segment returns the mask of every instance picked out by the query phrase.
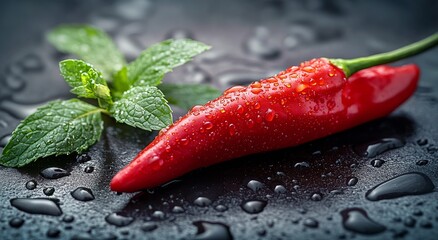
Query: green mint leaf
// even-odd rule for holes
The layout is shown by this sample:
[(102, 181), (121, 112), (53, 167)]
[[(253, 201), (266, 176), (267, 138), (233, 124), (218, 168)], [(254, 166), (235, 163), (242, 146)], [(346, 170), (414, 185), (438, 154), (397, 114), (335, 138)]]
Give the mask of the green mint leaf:
[(188, 39), (174, 40), (170, 39), (153, 45), (141, 53), (141, 55), (134, 61), (128, 65), (128, 78), (131, 84), (135, 86), (155, 86), (161, 83), (161, 81), (165, 73), (172, 71), (172, 69), (185, 63), (192, 59), (195, 56), (209, 49), (210, 47), (202, 43)]
[(112, 110), (113, 117), (119, 122), (125, 123), (129, 125), (150, 131), (151, 130), (159, 130), (167, 126), (172, 123), (172, 119), (171, 110), (162, 92), (158, 88), (151, 86), (147, 86), (143, 87), (134, 87), (124, 93), (120, 100), (114, 102)]
[(125, 91), (129, 89), (130, 85), (127, 74), (127, 68), (125, 65), (122, 69), (117, 72), (114, 76), (113, 84), (114, 90), (113, 94), (117, 96), (118, 97)]
[(103, 79), (102, 74), (91, 65), (81, 60), (68, 59), (68, 60), (61, 61), (59, 65), (61, 74), (67, 82), (72, 88), (71, 92), (81, 97), (88, 98), (94, 98), (99, 100), (99, 105), (104, 108), (107, 108), (112, 105), (112, 100), (111, 96), (110, 91), (105, 80)]
[(37, 109), (37, 111), (29, 116), (21, 122), (13, 133), (11, 139), (4, 149), (0, 160), (0, 164), (10, 167), (21, 167), (39, 158), (54, 155), (68, 154), (74, 152), (81, 152), (99, 140), (103, 127), (103, 122), (101, 119), (101, 109), (76, 99), (72, 99), (67, 101), (53, 101)]
[(51, 31), (47, 36), (49, 41), (60, 51), (77, 55), (82, 59), (92, 64), (103, 73), (105, 79), (111, 80), (114, 74), (126, 64), (123, 56), (108, 35), (99, 29), (85, 25), (63, 25), (65, 26), (60, 26)]
[(200, 105), (204, 104), (210, 100), (214, 99), (221, 95), (221, 91), (209, 85), (203, 84), (176, 84), (164, 83), (159, 86), (159, 88), (164, 94), (169, 103), (187, 110), (196, 105)]

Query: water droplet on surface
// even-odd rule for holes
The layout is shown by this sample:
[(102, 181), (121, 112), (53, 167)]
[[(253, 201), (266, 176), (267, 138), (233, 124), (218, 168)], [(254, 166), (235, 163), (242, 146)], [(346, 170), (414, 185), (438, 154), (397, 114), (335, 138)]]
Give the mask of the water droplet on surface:
[(417, 195), (429, 193), (434, 191), (435, 187), (433, 183), (430, 178), (426, 175), (422, 173), (416, 172), (411, 172), (400, 175), (386, 181), (376, 186), (370, 190), (366, 194), (366, 198), (371, 201), (376, 201), (386, 199), (391, 199), (411, 195)]
[(395, 149), (404, 146), (404, 142), (397, 138), (383, 138), (377, 142), (367, 145), (365, 152), (364, 151), (363, 156), (370, 158), (372, 158), (389, 150)]
[(161, 211), (157, 211), (159, 210), (155, 211), (152, 214), (153, 219), (158, 220), (164, 220), (166, 217), (165, 213)]
[(313, 195), (312, 193), (311, 200), (314, 201), (321, 201), (323, 197), (321, 193), (314, 193)]
[(250, 214), (255, 214), (259, 213), (263, 211), (267, 204), (267, 202), (265, 201), (257, 200), (253, 200), (251, 201), (247, 201), (241, 205), (242, 209), (246, 212)]
[(319, 223), (316, 219), (312, 218), (307, 218), (303, 220), (303, 225), (309, 228), (318, 228), (319, 224)]
[(90, 201), (95, 199), (95, 198), (91, 190), (91, 189), (83, 187), (79, 187), (72, 191), (71, 193), (72, 197), (79, 201)]
[(134, 218), (132, 217), (127, 217), (120, 215), (116, 213), (112, 213), (105, 217), (105, 221), (110, 224), (115, 226), (120, 227), (126, 226), (130, 224), (134, 221)]
[(386, 230), (386, 227), (376, 222), (369, 218), (367, 214), (363, 209), (357, 208), (349, 208), (341, 211), (342, 221), (344, 228), (351, 231), (362, 234), (368, 234), (366, 235), (376, 234), (380, 233)]
[(247, 187), (251, 189), (252, 191), (256, 192), (264, 187), (264, 184), (256, 180), (250, 180), (247, 185)]
[(403, 222), (403, 224), (407, 227), (414, 227), (416, 223), (416, 220), (412, 217), (407, 217)]
[(185, 212), (184, 208), (183, 208), (180, 206), (175, 206), (172, 208), (172, 212), (175, 213), (181, 213)]
[(155, 223), (151, 222), (146, 222), (141, 226), (141, 230), (145, 232), (151, 232), (157, 229), (158, 227)]
[(37, 182), (35, 180), (31, 180), (27, 182), (26, 181), (25, 187), (29, 190), (34, 190), (37, 186)]
[(216, 207), (215, 205), (215, 210), (219, 212), (224, 212), (228, 210), (228, 209), (229, 208), (224, 205), (217, 205)]
[(428, 144), (428, 139), (422, 138), (424, 139), (419, 139), (418, 138), (417, 143), (419, 146), (423, 146)]
[(305, 169), (310, 167), (310, 164), (307, 162), (299, 162), (295, 164), (294, 167), (295, 168), (301, 169)]
[(194, 200), (194, 204), (200, 207), (204, 207), (209, 206), (212, 202), (209, 198), (203, 197), (198, 197), (198, 198)]
[(382, 166), (385, 162), (384, 160), (380, 159), (375, 159), (371, 161), (370, 164), (374, 167), (378, 168)]
[(16, 208), (22, 211), (32, 214), (38, 214), (47, 215), (58, 216), (62, 215), (62, 211), (58, 204), (59, 204), (59, 199), (51, 198), (15, 198), (10, 200), (11, 205)]
[(347, 182), (347, 186), (355, 186), (357, 184), (358, 180), (358, 178), (357, 177), (354, 177), (350, 178)]
[(55, 190), (55, 188), (51, 187), (47, 187), (43, 189), (43, 193), (47, 196), (50, 196), (54, 194)]
[(285, 187), (281, 185), (276, 185), (274, 189), (274, 192), (280, 194), (286, 193), (287, 191)]
[(215, 239), (228, 240), (234, 239), (230, 231), (228, 226), (222, 223), (218, 222), (197, 221), (192, 223), (197, 227), (197, 232), (193, 239), (200, 240), (207, 240), (207, 239), (211, 240)]
[(165, 35), (165, 39), (193, 39), (194, 41), (194, 34), (190, 31), (186, 29), (176, 29), (172, 30), (168, 33)]
[(55, 228), (49, 228), (46, 234), (47, 237), (52, 238), (56, 238), (60, 236), (61, 232), (59, 229)]
[(421, 166), (427, 165), (429, 162), (428, 160), (418, 160), (416, 163), (416, 165)]
[(65, 215), (62, 220), (63, 221), (67, 223), (69, 223), (73, 222), (75, 218), (73, 217), (75, 216), (69, 215)]
[(278, 46), (273, 42), (268, 28), (260, 26), (255, 30), (254, 34), (247, 39), (244, 44), (245, 50), (250, 54), (254, 55), (263, 59), (274, 59), (280, 57), (280, 50)]
[(61, 178), (67, 176), (71, 175), (70, 174), (67, 170), (61, 168), (55, 167), (50, 167), (41, 171), (40, 174), (43, 177), (47, 179), (56, 179)]
[(275, 112), (271, 109), (267, 109), (266, 113), (265, 114), (265, 120), (269, 122), (273, 121), (273, 120), (275, 116)]
[(24, 220), (20, 218), (15, 217), (11, 219), (10, 218), (9, 225), (14, 228), (19, 228), (23, 225), (25, 221)]
[(91, 158), (88, 154), (84, 153), (82, 154), (81, 154), (76, 157), (76, 161), (79, 163), (83, 163), (91, 160)]
[(92, 166), (87, 166), (86, 168), (85, 166), (84, 172), (87, 173), (92, 173), (94, 171), (94, 167)]

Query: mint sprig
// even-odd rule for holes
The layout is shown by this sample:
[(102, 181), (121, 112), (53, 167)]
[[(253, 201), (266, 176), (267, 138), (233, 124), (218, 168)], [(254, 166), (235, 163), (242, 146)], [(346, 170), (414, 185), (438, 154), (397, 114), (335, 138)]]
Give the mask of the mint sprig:
[(196, 104), (201, 104), (218, 96), (219, 91), (210, 86), (191, 84), (166, 84), (160, 85), (165, 74), (177, 67), (187, 62), (210, 47), (202, 43), (188, 39), (176, 40), (171, 39), (153, 45), (140, 54), (139, 58), (128, 64), (109, 37), (102, 31), (94, 27), (83, 25), (66, 25), (54, 29), (48, 35), (48, 39), (58, 50), (76, 55), (84, 60), (69, 59), (59, 62), (60, 73), (71, 88), (71, 92), (82, 98), (97, 99), (98, 107), (76, 99), (62, 101), (58, 100), (50, 102), (22, 121), (13, 133), (11, 139), (4, 149), (0, 158), (0, 164), (10, 167), (21, 167), (42, 157), (83, 151), (99, 140), (103, 129), (102, 113), (114, 118), (118, 121), (145, 130), (158, 130), (172, 123), (172, 112), (168, 103), (187, 109)]

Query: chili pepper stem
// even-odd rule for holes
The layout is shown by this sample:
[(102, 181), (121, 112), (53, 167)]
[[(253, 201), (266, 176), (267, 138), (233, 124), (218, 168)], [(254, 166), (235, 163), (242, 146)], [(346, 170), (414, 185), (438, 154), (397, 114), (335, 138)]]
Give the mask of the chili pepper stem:
[(388, 52), (359, 58), (351, 59), (328, 59), (332, 64), (343, 70), (347, 78), (356, 72), (363, 69), (400, 60), (423, 52), (429, 49), (438, 45), (438, 32), (424, 39), (401, 48)]

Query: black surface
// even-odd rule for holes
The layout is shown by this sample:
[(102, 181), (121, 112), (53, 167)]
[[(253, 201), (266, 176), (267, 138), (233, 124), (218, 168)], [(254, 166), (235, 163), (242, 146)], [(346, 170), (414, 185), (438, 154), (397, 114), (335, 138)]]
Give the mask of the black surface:
[[(185, 239), (208, 237), (247, 239), (434, 239), (438, 233), (438, 196), (437, 192), (378, 201), (369, 201), (364, 197), (367, 191), (386, 180), (404, 173), (421, 172), (438, 185), (438, 48), (405, 61), (419, 64), (423, 72), (416, 94), (390, 116), (299, 147), (250, 156), (193, 172), (168, 185), (141, 193), (117, 195), (109, 190), (109, 182), (112, 176), (125, 165), (153, 138), (154, 134), (117, 124), (107, 118), (101, 141), (86, 151), (92, 160), (78, 163), (75, 155), (47, 158), (20, 169), (0, 167), (0, 239), (42, 239), (46, 238), (79, 239)], [(389, 50), (420, 39), (438, 30), (438, 3), (434, 1), (201, 1), (77, 1), (1, 1), (0, 6), (0, 53), (0, 143), (2, 147), (19, 121), (43, 103), (51, 99), (72, 97), (57, 70), (57, 61), (68, 57), (55, 51), (44, 39), (44, 33), (60, 23), (80, 22), (93, 24), (107, 30), (130, 60), (148, 45), (170, 37), (187, 36), (214, 46), (212, 50), (167, 76), (166, 81), (207, 82), (224, 89), (231, 85), (248, 83), (310, 58), (322, 56), (333, 57), (356, 57)], [(25, 213), (11, 206), (10, 198), (45, 198), (60, 199), (62, 216), (54, 216)], [(344, 228), (341, 212), (350, 208), (360, 208), (375, 222), (385, 227), (383, 232), (367, 235)], [(395, 138), (405, 142), (403, 146), (369, 158), (363, 156), (367, 146), (385, 138)], [(48, 167), (62, 167), (72, 174), (58, 179), (45, 179), (38, 173)], [(90, 188), (96, 199), (86, 202), (77, 201), (70, 193), (79, 187)], [(249, 214), (243, 210), (244, 202), (260, 199), (261, 205), (253, 204), (253, 211), (263, 210), (259, 213)], [(30, 179), (37, 182), (37, 187), (29, 191), (25, 185)], [(385, 161), (380, 167), (373, 167), (370, 162), (377, 159)], [(53, 195), (47, 197), (42, 190), (51, 187), (55, 189)], [(211, 199), (211, 204), (204, 207), (198, 206), (209, 202), (198, 197)], [(89, 166), (95, 167), (91, 174), (83, 171)], [(120, 228), (106, 221), (125, 225)], [(119, 218), (112, 212), (129, 218)], [(176, 115), (184, 113), (177, 110)]]

